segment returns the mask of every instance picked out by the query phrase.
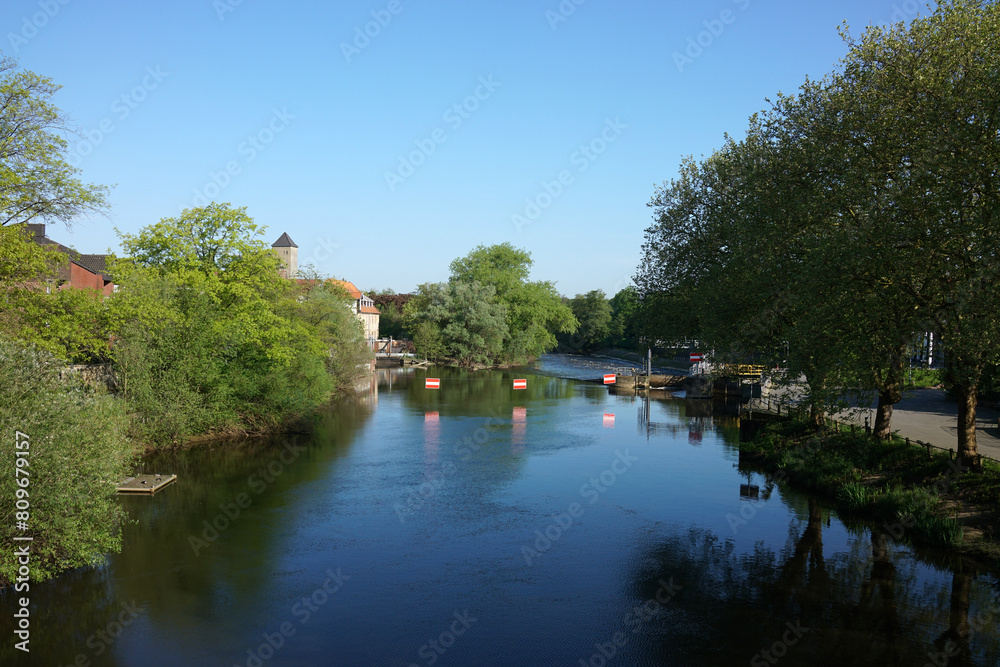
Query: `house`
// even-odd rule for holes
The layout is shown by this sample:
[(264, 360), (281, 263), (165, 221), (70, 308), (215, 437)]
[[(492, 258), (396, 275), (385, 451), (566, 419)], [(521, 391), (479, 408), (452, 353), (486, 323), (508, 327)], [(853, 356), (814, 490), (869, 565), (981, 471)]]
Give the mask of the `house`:
[(329, 282), (339, 285), (354, 299), (353, 309), (358, 319), (363, 323), (365, 340), (374, 341), (379, 338), (379, 327), (380, 311), (376, 308), (372, 299), (363, 293), (352, 283), (347, 281), (331, 279)]
[[(365, 339), (373, 344), (378, 338), (380, 311), (376, 308), (372, 299), (365, 295), (351, 282), (334, 279), (329, 279), (323, 282), (339, 287), (345, 291), (353, 301), (350, 305), (351, 310), (362, 324)], [(297, 284), (307, 291), (322, 281), (311, 279), (296, 279)]]
[[(106, 296), (112, 294), (115, 288), (112, 278), (107, 273), (107, 255), (91, 254), (83, 254), (46, 237), (46, 225), (42, 223), (30, 223), (25, 226), (32, 235), (32, 239), (36, 244), (55, 246), (56, 250), (66, 256), (70, 260), (57, 266), (54, 286), (58, 289), (74, 288), (79, 289), (96, 289)], [(53, 285), (50, 280), (49, 291)]]

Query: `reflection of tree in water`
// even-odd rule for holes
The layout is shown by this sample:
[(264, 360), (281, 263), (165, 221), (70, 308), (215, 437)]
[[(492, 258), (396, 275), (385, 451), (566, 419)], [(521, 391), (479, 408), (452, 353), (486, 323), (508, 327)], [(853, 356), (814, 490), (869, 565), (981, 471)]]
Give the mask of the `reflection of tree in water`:
[[(668, 664), (746, 664), (784, 637), (796, 638), (789, 628), (809, 628), (780, 658), (781, 665), (923, 665), (929, 662), (928, 654), (939, 650), (969, 616), (971, 606), (992, 608), (992, 593), (986, 585), (975, 585), (971, 574), (956, 570), (950, 583), (922, 572), (910, 555), (894, 560), (886, 535), (876, 529), (869, 540), (855, 540), (851, 552), (824, 557), (822, 537), (824, 515), (818, 503), (809, 499), (805, 527), (791, 527), (788, 545), (778, 554), (758, 542), (750, 553), (737, 553), (731, 541), (722, 542), (712, 532), (692, 527), (686, 534), (674, 534), (645, 558), (646, 567), (636, 574), (639, 598), (653, 599), (660, 581), (672, 578), (682, 589), (656, 616), (656, 630), (645, 635), (653, 645), (648, 650)], [(997, 664), (1000, 646), (996, 628), (967, 637), (946, 665)]]
[[(280, 566), (281, 558), (275, 558), (272, 550), (283, 542), (278, 527), (272, 524), (275, 508), (281, 511), (282, 527), (295, 527), (316, 509), (308, 502), (288, 504), (283, 498), (293, 489), (329, 475), (329, 464), (346, 456), (356, 435), (371, 414), (371, 407), (363, 401), (344, 401), (320, 415), (313, 434), (254, 439), (239, 443), (207, 443), (185, 451), (157, 456), (154, 463), (163, 472), (177, 472), (179, 481), (154, 497), (124, 498), (136, 523), (127, 529), (122, 553), (113, 558), (117, 595), (124, 599), (156, 600), (149, 617), (164, 632), (185, 633), (225, 616), (228, 608), (254, 604), (267, 595), (262, 588), (271, 578), (265, 572)], [(190, 537), (203, 538), (206, 524), (221, 516), (230, 524), (195, 555)], [(220, 505), (231, 509), (239, 494), (246, 494), (253, 502), (230, 521)], [(133, 577), (133, 572), (149, 572), (151, 576)], [(305, 449), (294, 455), (296, 445)]]

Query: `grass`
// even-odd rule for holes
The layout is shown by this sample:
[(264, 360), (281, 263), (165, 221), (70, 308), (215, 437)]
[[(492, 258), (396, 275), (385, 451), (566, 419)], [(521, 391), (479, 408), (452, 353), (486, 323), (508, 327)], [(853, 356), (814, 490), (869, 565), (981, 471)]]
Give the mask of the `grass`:
[[(947, 452), (933, 453), (929, 458), (926, 449), (897, 438), (881, 442), (862, 432), (838, 432), (818, 430), (803, 422), (791, 420), (774, 420), (751, 442), (741, 444), (741, 460), (774, 473), (777, 479), (786, 479), (795, 485), (835, 500), (840, 513), (874, 521), (894, 537), (913, 544), (953, 549), (998, 564), (1000, 548), (993, 539), (1000, 527), (1000, 463), (985, 461), (982, 470), (960, 474)], [(963, 524), (975, 536), (968, 539)]]
[(907, 388), (921, 388), (936, 387), (942, 384), (942, 371), (937, 369), (931, 369), (923, 367), (914, 367), (909, 370), (906, 381)]

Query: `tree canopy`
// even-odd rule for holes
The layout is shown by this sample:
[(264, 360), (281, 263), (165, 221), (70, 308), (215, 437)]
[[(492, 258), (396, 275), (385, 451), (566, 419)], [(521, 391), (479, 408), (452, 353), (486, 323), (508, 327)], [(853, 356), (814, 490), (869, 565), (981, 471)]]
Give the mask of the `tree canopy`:
[(879, 394), (876, 433), (889, 434), (892, 405), (899, 400), (908, 345), (918, 331), (936, 331), (942, 338), (951, 383), (959, 394), (959, 447), (964, 463), (975, 458), (975, 401), (983, 368), (997, 356), (1000, 255), (1000, 115), (1000, 9), (996, 3), (958, 0), (940, 3), (931, 16), (888, 27), (872, 26), (858, 39), (845, 36), (849, 52), (836, 71), (821, 81), (806, 81), (796, 95), (780, 95), (770, 109), (752, 117), (745, 140), (731, 140), (704, 161), (684, 160), (678, 177), (654, 191), (654, 224), (648, 229), (636, 281), (647, 313), (657, 313), (658, 335), (699, 337), (723, 360), (773, 360), (787, 344), (792, 378), (804, 373), (816, 423), (848, 386), (867, 388)]
[[(418, 351), (432, 349), (440, 355), (459, 359), (464, 365), (493, 365), (501, 363), (521, 363), (554, 348), (557, 344), (555, 333), (575, 331), (577, 323), (569, 307), (565, 305), (551, 282), (528, 280), (532, 263), (529, 252), (505, 243), (492, 246), (478, 246), (466, 256), (451, 262), (451, 277), (448, 285), (421, 285), (416, 295), (405, 307), (407, 326), (414, 334)], [(482, 303), (475, 306), (473, 297)]]

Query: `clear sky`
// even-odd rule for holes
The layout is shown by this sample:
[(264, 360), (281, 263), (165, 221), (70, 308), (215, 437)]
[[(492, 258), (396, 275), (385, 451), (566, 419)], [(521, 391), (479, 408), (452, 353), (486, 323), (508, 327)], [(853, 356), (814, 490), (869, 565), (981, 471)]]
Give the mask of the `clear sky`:
[(768, 106), (765, 99), (831, 72), (847, 50), (836, 30), (845, 20), (858, 35), (867, 25), (912, 18), (927, 7), (912, 0), (638, 2), (602, 0), (465, 1), (367, 0), (278, 2), (262, 0), (175, 0), (164, 2), (93, 0), (5, 0), (0, 7), (1, 50), (27, 68), (64, 86), (54, 100), (84, 134), (74, 138), (71, 159), (87, 182), (112, 185), (110, 220), (99, 217), (48, 230), (50, 237), (88, 253), (119, 249), (115, 227), (127, 233), (212, 200), (242, 207), (267, 230), (269, 244), (286, 231), (299, 246), (300, 263), (368, 289), (413, 290), (418, 283), (447, 280), (449, 263), (480, 244), (511, 243), (532, 252), (532, 279), (553, 281), (566, 296), (601, 288), (610, 296), (629, 283), (638, 262), (654, 186), (675, 176), (682, 156), (704, 156), (722, 144), (724, 132), (742, 137), (749, 115)]

